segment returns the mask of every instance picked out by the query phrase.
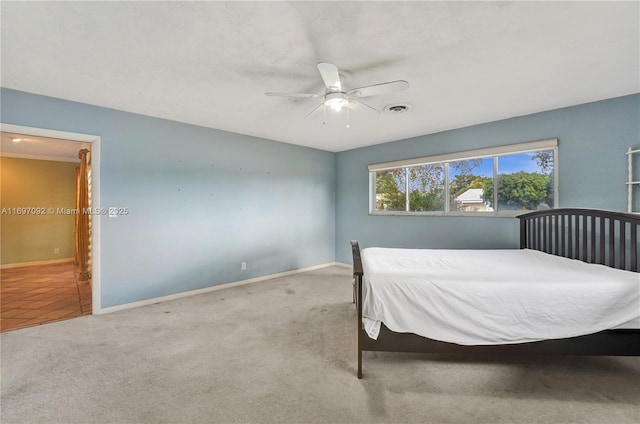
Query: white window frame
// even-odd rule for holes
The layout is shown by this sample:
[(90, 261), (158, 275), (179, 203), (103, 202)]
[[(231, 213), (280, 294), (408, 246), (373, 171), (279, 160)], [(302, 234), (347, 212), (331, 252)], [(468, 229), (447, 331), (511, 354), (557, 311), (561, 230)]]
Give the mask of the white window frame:
[[(498, 157), (531, 152), (553, 150), (553, 172), (554, 208), (559, 208), (558, 155), (558, 138), (543, 140), (458, 152), (395, 161), (372, 164), (368, 166), (369, 174), (369, 215), (383, 216), (388, 215), (419, 216), (463, 216), (486, 217), (513, 217), (527, 212), (522, 210), (514, 211), (513, 210), (488, 212), (466, 212), (450, 211), (449, 174), (449, 163), (464, 160), (493, 158), (494, 205), (497, 205), (498, 187)], [(376, 211), (376, 172), (394, 169), (433, 164), (442, 163), (445, 169), (444, 175), (445, 187), (444, 211), (409, 211), (407, 202), (404, 211)]]

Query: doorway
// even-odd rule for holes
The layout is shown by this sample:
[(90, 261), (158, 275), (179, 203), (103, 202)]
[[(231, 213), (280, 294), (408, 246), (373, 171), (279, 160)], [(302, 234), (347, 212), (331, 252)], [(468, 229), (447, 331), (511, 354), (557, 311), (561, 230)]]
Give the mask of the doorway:
[[(90, 231), (85, 236), (85, 251), (89, 245), (89, 269), (76, 266), (78, 248), (76, 239), (69, 243), (68, 233), (63, 241), (55, 241), (56, 232), (44, 234), (45, 242), (33, 244), (28, 230), (21, 238), (12, 254), (3, 254), (2, 277), (2, 330), (28, 326), (100, 312), (99, 233), (101, 217), (91, 215)], [(80, 150), (90, 151), (91, 170), (89, 184), (93, 210), (99, 205), (99, 136), (71, 133), (5, 124), (1, 124), (3, 146), (2, 154), (4, 165), (10, 163), (14, 171), (21, 166), (32, 166), (31, 171), (36, 170), (35, 164), (56, 168), (69, 178), (69, 165), (73, 167), (74, 177), (73, 197), (77, 197), (77, 182), (76, 169), (81, 164), (62, 163), (69, 159), (58, 160), (63, 156), (77, 157)], [(53, 214), (66, 223), (56, 227), (59, 233), (64, 226), (68, 232), (71, 222), (73, 232), (77, 233), (78, 206), (75, 202), (69, 206), (68, 193), (65, 205), (58, 204), (65, 196), (60, 193), (61, 189), (55, 184), (53, 199), (41, 194), (44, 204), (39, 206), (22, 204), (12, 205), (3, 201), (3, 218), (10, 221), (8, 213)], [(22, 149), (6, 145), (17, 138), (25, 138)], [(49, 253), (39, 257), (34, 246), (42, 247)], [(18, 189), (26, 187), (26, 178), (18, 180)], [(7, 225), (3, 225), (3, 232), (10, 237), (11, 231)], [(40, 224), (47, 218), (40, 215)], [(14, 225), (14, 229), (19, 230), (19, 225)]]

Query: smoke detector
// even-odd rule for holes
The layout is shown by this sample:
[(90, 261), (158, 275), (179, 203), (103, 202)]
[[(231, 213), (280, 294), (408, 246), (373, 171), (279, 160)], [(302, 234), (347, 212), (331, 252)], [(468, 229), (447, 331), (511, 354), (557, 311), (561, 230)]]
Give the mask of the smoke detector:
[(384, 108), (385, 113), (392, 114), (402, 114), (407, 112), (410, 110), (411, 106), (407, 104), (391, 104), (393, 105), (389, 105)]

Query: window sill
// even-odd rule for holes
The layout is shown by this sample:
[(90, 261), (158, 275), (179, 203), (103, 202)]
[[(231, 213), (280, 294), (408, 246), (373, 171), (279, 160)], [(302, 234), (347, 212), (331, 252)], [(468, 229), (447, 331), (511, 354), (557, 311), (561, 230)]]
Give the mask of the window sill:
[(411, 216), (418, 217), (422, 216), (437, 217), (471, 217), (494, 218), (512, 218), (533, 211), (529, 210), (521, 210), (517, 211), (482, 212), (453, 212), (445, 213), (440, 211), (428, 212), (406, 212), (402, 211), (374, 212), (369, 212), (369, 216)]

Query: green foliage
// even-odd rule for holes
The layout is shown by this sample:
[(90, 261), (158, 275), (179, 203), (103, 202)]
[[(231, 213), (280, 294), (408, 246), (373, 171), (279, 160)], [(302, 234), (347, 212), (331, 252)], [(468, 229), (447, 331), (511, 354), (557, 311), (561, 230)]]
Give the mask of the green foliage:
[(471, 182), (468, 188), (472, 189), (475, 188), (484, 188), (485, 184), (490, 184), (492, 179), (489, 177), (484, 177), (478, 176), (472, 181)]
[(478, 177), (471, 174), (458, 174), (450, 183), (450, 191), (452, 198), (454, 198), (465, 192), (469, 187), (473, 181)]
[(434, 190), (430, 192), (411, 191), (409, 195), (410, 207), (410, 211), (434, 211), (443, 210), (443, 190)]
[(541, 151), (537, 152), (533, 155), (531, 159), (536, 161), (538, 166), (544, 174), (550, 173), (553, 169), (554, 162), (553, 153), (552, 149), (545, 151)]
[[(537, 209), (540, 204), (553, 205), (552, 183), (550, 175), (520, 171), (512, 174), (501, 174), (498, 179), (498, 199), (499, 209), (507, 209), (516, 210), (520, 209), (531, 210)], [(486, 184), (483, 189), (483, 199), (493, 206), (493, 184)]]
[(409, 168), (409, 211), (426, 211), (443, 210), (444, 176), (444, 167), (440, 164), (430, 164)]
[(376, 209), (383, 210), (405, 210), (405, 206), (406, 198), (404, 190), (404, 186), (400, 190), (399, 183), (404, 181), (403, 169), (400, 173), (395, 170), (376, 172), (376, 192), (377, 196), (376, 200), (378, 204)]
[(481, 165), (482, 165), (482, 161), (482, 158), (473, 159), (451, 162), (450, 163), (450, 168), (460, 171), (459, 174), (470, 174), (472, 170)]

